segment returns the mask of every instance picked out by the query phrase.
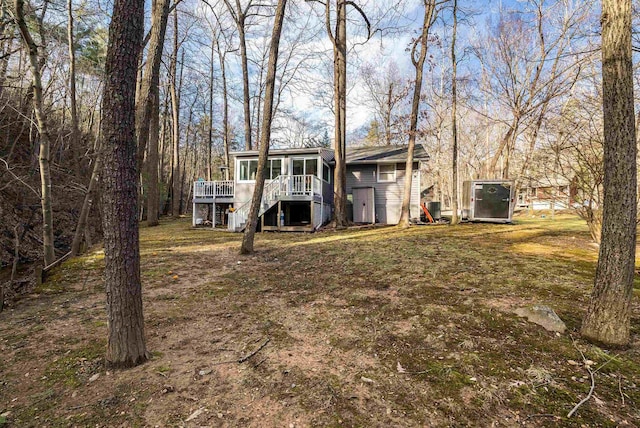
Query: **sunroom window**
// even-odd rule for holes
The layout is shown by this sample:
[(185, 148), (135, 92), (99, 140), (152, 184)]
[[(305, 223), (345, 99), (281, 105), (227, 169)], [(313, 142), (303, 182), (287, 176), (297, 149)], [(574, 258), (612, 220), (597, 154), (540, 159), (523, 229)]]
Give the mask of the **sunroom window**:
[(256, 179), (258, 160), (254, 159), (255, 160), (239, 160), (239, 181), (255, 181)]

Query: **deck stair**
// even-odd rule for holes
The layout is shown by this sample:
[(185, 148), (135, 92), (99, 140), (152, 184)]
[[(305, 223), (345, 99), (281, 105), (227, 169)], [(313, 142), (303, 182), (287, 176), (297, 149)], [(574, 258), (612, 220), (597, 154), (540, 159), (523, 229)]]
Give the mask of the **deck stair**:
[[(281, 175), (265, 184), (263, 191), (260, 208), (258, 214), (258, 218), (275, 206), (280, 201), (284, 198), (300, 197), (320, 195), (322, 191), (322, 185), (321, 181), (317, 176), (311, 175)], [(243, 231), (246, 225), (251, 207), (251, 201), (249, 201), (239, 207), (229, 215), (229, 230), (238, 232)]]

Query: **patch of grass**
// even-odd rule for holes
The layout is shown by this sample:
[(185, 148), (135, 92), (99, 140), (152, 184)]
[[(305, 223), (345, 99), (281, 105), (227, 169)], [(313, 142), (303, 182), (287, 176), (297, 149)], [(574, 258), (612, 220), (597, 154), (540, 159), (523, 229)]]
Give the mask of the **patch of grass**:
[(168, 366), (161, 365), (157, 367), (156, 370), (157, 371), (164, 374), (168, 373), (172, 371), (172, 368)]
[[(598, 370), (596, 395), (604, 403), (589, 402), (569, 421), (565, 414), (588, 392), (588, 374), (568, 333), (558, 336), (512, 314), (516, 308), (538, 303), (551, 306), (573, 331), (579, 328), (592, 285), (597, 255), (583, 221), (567, 215), (554, 218), (519, 218), (516, 225), (466, 224), (458, 226), (413, 227), (406, 229), (383, 227), (304, 234), (267, 233), (256, 235), (256, 254), (242, 257), (236, 253), (242, 235), (191, 229), (188, 219), (162, 222), (160, 227), (141, 229), (142, 276), (146, 287), (156, 289), (145, 295), (145, 327), (154, 351), (148, 365), (104, 376), (99, 400), (76, 413), (66, 410), (64, 389), (81, 386), (105, 350), (103, 342), (93, 353), (82, 335), (59, 335), (55, 344), (70, 353), (57, 349), (33, 358), (33, 340), (44, 332), (34, 325), (5, 330), (2, 344), (8, 346), (14, 359), (45, 367), (46, 382), (30, 377), (30, 393), (58, 385), (50, 407), (35, 404), (41, 425), (150, 425), (149, 414), (168, 425), (178, 425), (198, 407), (209, 408), (208, 421), (201, 416), (196, 423), (236, 425), (275, 425), (298, 418), (301, 425), (334, 426), (516, 426), (532, 413), (552, 413), (554, 418), (531, 421), (530, 426), (606, 426), (638, 419), (640, 358), (635, 348), (612, 353), (575, 340), (596, 368), (610, 361)], [(45, 319), (81, 327), (95, 335), (105, 323), (74, 311), (82, 296), (72, 295), (87, 278), (94, 284), (103, 263), (94, 253), (95, 261), (75, 260), (60, 267), (51, 276), (62, 294), (39, 298), (47, 303), (36, 308)], [(248, 362), (216, 365), (209, 375), (191, 380), (193, 369), (246, 355), (268, 336), (270, 343)], [(180, 389), (179, 394), (161, 392), (166, 384)], [(632, 319), (632, 334), (640, 334), (638, 317)], [(28, 403), (15, 413), (35, 415)], [(19, 394), (12, 382), (6, 395)], [(625, 395), (625, 406), (620, 405), (621, 389)], [(374, 379), (374, 384), (362, 381), (362, 376)], [(22, 416), (17, 425), (30, 423)]]
[(101, 366), (105, 350), (106, 343), (100, 340), (96, 340), (86, 344), (85, 346), (69, 351), (48, 364), (45, 370), (46, 382), (49, 386), (63, 385), (70, 388), (76, 388), (83, 384), (88, 373), (87, 371)]

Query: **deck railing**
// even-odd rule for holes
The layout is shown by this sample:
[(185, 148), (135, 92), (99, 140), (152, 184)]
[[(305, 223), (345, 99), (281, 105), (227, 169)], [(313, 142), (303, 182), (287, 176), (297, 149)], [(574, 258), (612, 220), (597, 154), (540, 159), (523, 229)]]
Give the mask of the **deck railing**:
[(194, 182), (194, 198), (204, 198), (208, 199), (219, 198), (232, 198), (234, 195), (234, 182), (229, 180), (230, 181), (198, 181)]
[[(307, 196), (322, 195), (323, 187), (321, 179), (314, 175), (281, 175), (265, 184), (260, 208), (258, 216), (263, 214), (274, 205), (279, 200), (289, 196)], [(229, 230), (237, 230), (243, 227), (248, 218), (251, 205), (251, 201), (248, 201), (229, 215)]]

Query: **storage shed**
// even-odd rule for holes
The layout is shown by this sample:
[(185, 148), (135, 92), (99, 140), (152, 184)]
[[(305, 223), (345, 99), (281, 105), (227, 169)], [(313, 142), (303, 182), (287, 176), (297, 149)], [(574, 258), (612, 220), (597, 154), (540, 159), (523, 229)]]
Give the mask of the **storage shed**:
[(515, 200), (515, 183), (510, 180), (474, 180), (463, 182), (463, 209), (462, 218), (471, 221), (491, 222), (500, 223), (511, 223)]

